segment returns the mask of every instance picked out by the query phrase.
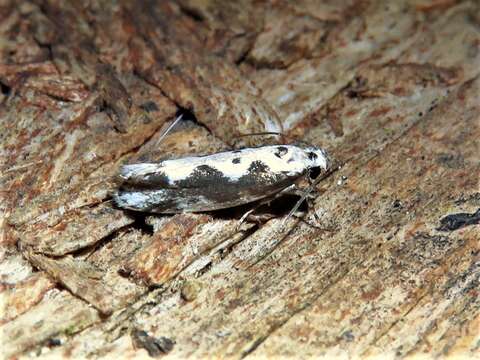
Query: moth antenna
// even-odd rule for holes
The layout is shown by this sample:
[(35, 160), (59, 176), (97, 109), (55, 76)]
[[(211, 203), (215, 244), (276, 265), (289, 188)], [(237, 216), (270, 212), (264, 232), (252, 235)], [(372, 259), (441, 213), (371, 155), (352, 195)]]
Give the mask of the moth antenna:
[(169, 126), (160, 137), (157, 142), (157, 144), (161, 143), (161, 142), (176, 125), (183, 117), (183, 113), (179, 115)]
[(251, 136), (271, 135), (277, 135), (282, 137), (283, 139), (288, 140), (292, 143), (301, 145), (306, 146), (311, 146), (311, 143), (310, 143), (300, 140), (294, 138), (285, 134), (277, 132), (256, 132), (258, 133), (243, 134), (236, 136), (237, 138)]
[(258, 133), (241, 134), (237, 136), (240, 137), (255, 136), (264, 135), (274, 135), (285, 136), (284, 134), (277, 132), (256, 132)]
[(294, 139), (282, 133), (276, 132), (256, 132), (258, 133), (242, 134), (237, 136), (238, 138), (252, 136), (272, 135), (277, 135), (282, 137), (283, 139), (288, 140), (294, 140)]

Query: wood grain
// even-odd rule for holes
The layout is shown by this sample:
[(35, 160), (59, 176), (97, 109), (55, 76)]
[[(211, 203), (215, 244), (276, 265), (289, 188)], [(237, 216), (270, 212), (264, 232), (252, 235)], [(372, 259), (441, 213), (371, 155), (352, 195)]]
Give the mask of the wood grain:
[[(0, 283), (2, 354), (6, 357), (138, 357), (150, 354), (167, 358), (386, 357), (479, 357), (480, 297), (479, 225), (475, 220), (462, 227), (442, 227), (445, 216), (476, 213), (480, 208), (480, 8), (478, 1), (403, 0), (399, 1), (349, 0), (335, 2), (297, 1), (170, 1), (68, 2), (53, 0), (5, 1), (0, 4)], [(125, 212), (112, 206), (110, 194), (117, 187), (115, 177), (120, 164), (210, 153), (241, 145), (271, 142), (273, 138), (238, 139), (238, 135), (272, 130), (326, 148), (339, 166), (319, 185), (315, 205), (302, 219), (290, 218), (283, 229), (280, 225), (291, 203), (279, 201), (266, 222), (237, 224), (246, 208), (206, 214), (158, 216)], [(160, 142), (161, 134), (179, 111), (186, 113), (184, 122)]]

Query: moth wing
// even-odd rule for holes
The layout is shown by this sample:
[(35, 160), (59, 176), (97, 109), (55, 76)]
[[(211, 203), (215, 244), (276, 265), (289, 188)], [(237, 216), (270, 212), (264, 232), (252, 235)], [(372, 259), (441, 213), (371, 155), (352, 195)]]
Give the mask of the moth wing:
[(254, 195), (246, 193), (239, 194), (235, 197), (217, 196), (213, 198), (211, 193), (206, 193), (198, 192), (197, 189), (182, 189), (178, 190), (174, 189), (152, 189), (143, 191), (131, 190), (119, 190), (114, 196), (114, 200), (117, 206), (123, 208), (136, 211), (168, 214), (169, 213), (194, 212), (211, 211), (223, 209), (237, 206), (252, 202), (263, 198), (267, 196), (266, 194), (258, 195)]
[(258, 149), (248, 149), (214, 154), (209, 156), (185, 158), (174, 160), (169, 160), (156, 164), (140, 164), (126, 165), (121, 169), (120, 177), (124, 182), (121, 188), (115, 197), (118, 206), (134, 210), (164, 213), (172, 213), (184, 211), (204, 211), (222, 209), (247, 203), (267, 197), (280, 191), (289, 186), (305, 173), (305, 168), (302, 162), (292, 162), (287, 157), (288, 149), (275, 146), (274, 151), (281, 150), (279, 154), (266, 147)]
[(163, 169), (164, 167), (162, 162), (158, 163), (143, 163), (123, 165), (120, 169), (118, 177), (123, 186), (130, 187), (135, 187), (150, 188), (155, 187), (160, 188), (169, 186), (169, 180)]

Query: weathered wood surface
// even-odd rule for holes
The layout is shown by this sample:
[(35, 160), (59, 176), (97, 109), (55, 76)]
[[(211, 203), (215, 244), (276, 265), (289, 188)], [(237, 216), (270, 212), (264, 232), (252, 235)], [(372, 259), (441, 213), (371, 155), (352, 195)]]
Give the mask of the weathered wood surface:
[[(480, 234), (479, 217), (464, 215), (464, 226), (455, 226), (462, 215), (440, 221), (450, 214), (474, 214), (480, 207), (480, 2), (435, 0), (296, 2), (151, 1), (121, 2), (6, 1), (0, 2), (1, 244), (0, 330), (3, 356), (132, 357), (136, 356), (199, 357), (338, 356), (480, 356)], [(116, 186), (111, 179), (122, 162), (216, 152), (238, 142), (238, 134), (277, 130), (328, 149), (341, 166), (320, 184), (315, 210), (323, 223), (316, 229), (293, 217), (280, 232), (281, 215), (261, 225), (246, 222), (239, 229), (235, 213), (135, 217), (111, 206), (108, 193)], [(187, 121), (158, 144), (162, 131), (180, 108), (191, 110), (198, 122)]]

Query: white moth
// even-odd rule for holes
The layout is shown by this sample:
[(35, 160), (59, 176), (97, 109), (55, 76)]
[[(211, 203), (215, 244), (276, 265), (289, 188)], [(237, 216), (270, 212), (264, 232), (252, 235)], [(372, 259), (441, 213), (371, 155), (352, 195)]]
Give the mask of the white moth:
[[(113, 197), (118, 207), (137, 211), (159, 213), (201, 212), (228, 208), (272, 197), (282, 192), (286, 192), (301, 178), (318, 179), (330, 169), (331, 162), (325, 150), (318, 147), (297, 145), (273, 145), (223, 152), (205, 156), (189, 157), (152, 163), (142, 163), (126, 165), (121, 168), (119, 176), (122, 182), (121, 186)], [(297, 210), (301, 202), (313, 188), (314, 184), (306, 191), (291, 213)]]

